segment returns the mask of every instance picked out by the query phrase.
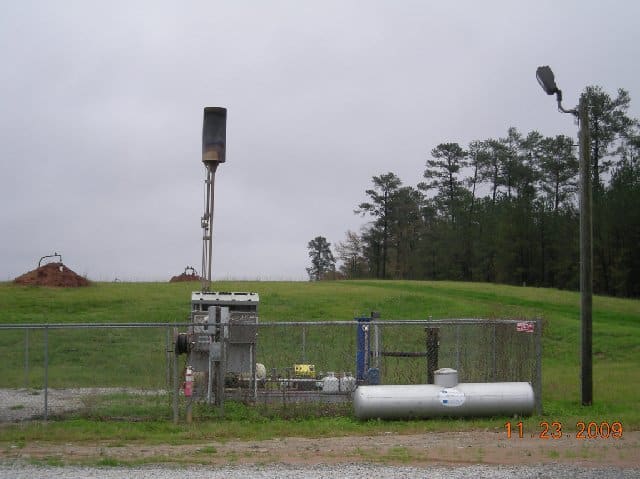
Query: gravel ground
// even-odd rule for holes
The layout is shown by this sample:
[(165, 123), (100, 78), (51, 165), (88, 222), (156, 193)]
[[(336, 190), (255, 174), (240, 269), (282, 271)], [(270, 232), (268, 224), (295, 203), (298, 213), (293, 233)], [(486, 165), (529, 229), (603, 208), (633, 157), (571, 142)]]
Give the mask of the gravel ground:
[(12, 464), (0, 464), (0, 477), (8, 479), (58, 478), (71, 479), (109, 479), (134, 477), (138, 479), (182, 479), (186, 477), (190, 479), (244, 478), (295, 478), (306, 479), (339, 478), (432, 478), (436, 479), (481, 478), (513, 479), (536, 478), (556, 478), (573, 477), (583, 479), (608, 479), (621, 478), (628, 479), (640, 477), (640, 469), (588, 468), (557, 464), (534, 466), (494, 466), (478, 465), (458, 467), (431, 466), (426, 468), (385, 466), (361, 464), (321, 465), (300, 467), (296, 466), (275, 465), (248, 467), (244, 466), (215, 468), (191, 467), (170, 468), (166, 467), (112, 468), (74, 467), (42, 467), (16, 463)]
[[(218, 455), (224, 460), (226, 453), (244, 457), (242, 453), (248, 446), (253, 454), (248, 457), (262, 461), (259, 454), (263, 449), (274, 456), (273, 464), (259, 463), (231, 465), (190, 466), (166, 464), (137, 467), (121, 467), (41, 466), (30, 463), (49, 456), (64, 457), (64, 453), (51, 446), (52, 450), (39, 451), (42, 445), (30, 445), (16, 455), (10, 447), (0, 455), (0, 479), (64, 478), (68, 479), (129, 478), (153, 479), (256, 478), (393, 478), (441, 478), (452, 479), (465, 477), (482, 478), (545, 478), (574, 477), (583, 479), (596, 478), (640, 478), (640, 464), (636, 463), (639, 442), (637, 433), (630, 432), (623, 442), (617, 443), (602, 441), (586, 444), (569, 441), (555, 445), (567, 448), (551, 456), (536, 439), (506, 441), (503, 434), (478, 433), (479, 437), (469, 433), (430, 434), (418, 437), (393, 436), (376, 438), (377, 448), (420, 446), (419, 452), (427, 453), (453, 465), (395, 466), (353, 462), (352, 456), (346, 456), (343, 463), (331, 463), (337, 456), (326, 451), (349, 449), (339, 441), (351, 439), (329, 438), (330, 444), (325, 444), (323, 439), (291, 438), (261, 442), (254, 451), (254, 444), (234, 443), (216, 445)], [(0, 422), (15, 422), (43, 417), (44, 391), (0, 389)], [(123, 392), (147, 394), (151, 392), (128, 389), (85, 388), (75, 389), (49, 390), (48, 399), (50, 416), (83, 407), (83, 398), (91, 395)], [(317, 457), (314, 464), (284, 464), (291, 451), (325, 451), (326, 455)], [(483, 451), (488, 463), (504, 465), (472, 465), (477, 454), (469, 448), (480, 440), (486, 443)], [(182, 454), (185, 458), (198, 452), (167, 450), (157, 454)], [(367, 438), (357, 438), (368, 448)], [(549, 457), (562, 458), (564, 461), (549, 461)], [(67, 446), (77, 449), (81, 446), (62, 445), (64, 450)], [(576, 457), (575, 461), (567, 461), (566, 457)], [(100, 449), (99, 444), (88, 448)], [(88, 459), (94, 458), (89, 450)], [(490, 456), (499, 453), (494, 459)]]
[[(14, 389), (0, 389), (0, 422), (13, 422), (42, 417), (44, 412), (44, 391), (38, 390)], [(47, 398), (49, 414), (58, 414), (79, 409), (82, 405), (81, 397), (78, 390), (55, 390), (49, 389)]]
[[(44, 390), (22, 389), (0, 389), (0, 422), (16, 422), (44, 417)], [(49, 388), (47, 396), (48, 414), (52, 416), (77, 410), (83, 407), (83, 399), (95, 395), (122, 393), (147, 394), (165, 394), (163, 390), (154, 391), (125, 388), (91, 388), (53, 389)]]

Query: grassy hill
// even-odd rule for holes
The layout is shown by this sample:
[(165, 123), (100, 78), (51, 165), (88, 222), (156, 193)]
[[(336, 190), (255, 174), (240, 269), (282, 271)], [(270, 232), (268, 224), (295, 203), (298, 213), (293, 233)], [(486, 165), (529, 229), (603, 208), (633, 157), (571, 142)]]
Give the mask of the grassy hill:
[[(546, 415), (589, 421), (623, 421), (626, 426), (640, 428), (640, 301), (594, 296), (593, 314), (594, 390), (595, 405), (590, 408), (579, 407), (579, 339), (580, 335), (579, 294), (549, 289), (517, 287), (475, 283), (391, 281), (364, 281), (308, 282), (218, 282), (213, 287), (224, 291), (256, 291), (261, 295), (260, 321), (347, 320), (379, 310), (383, 319), (470, 318), (540, 317), (544, 319), (543, 346), (543, 396)], [(0, 283), (0, 323), (157, 322), (185, 322), (189, 316), (190, 290), (198, 290), (198, 283), (98, 283), (88, 288), (56, 289), (18, 286), (10, 283)], [(50, 331), (51, 355), (50, 385), (69, 386), (100, 380), (101, 385), (119, 384), (126, 377), (133, 383), (155, 371), (150, 385), (163, 385), (165, 331), (131, 330), (119, 329), (106, 331)], [(0, 387), (21, 387), (24, 383), (24, 332), (1, 330), (0, 335)], [(42, 382), (42, 332), (32, 331), (29, 336), (30, 352), (29, 386), (36, 387)], [(151, 354), (141, 344), (153, 345)]]

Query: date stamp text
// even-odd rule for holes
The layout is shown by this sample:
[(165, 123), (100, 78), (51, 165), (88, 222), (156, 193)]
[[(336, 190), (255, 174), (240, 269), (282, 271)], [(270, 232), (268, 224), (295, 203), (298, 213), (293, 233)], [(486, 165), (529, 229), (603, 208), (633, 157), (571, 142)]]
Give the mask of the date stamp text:
[(555, 440), (563, 438), (574, 438), (579, 440), (602, 439), (621, 439), (623, 436), (623, 424), (619, 421), (612, 422), (578, 421), (575, 425), (575, 429), (564, 428), (562, 422), (555, 421), (551, 422), (544, 421), (540, 422), (535, 432), (527, 432), (522, 421), (515, 423), (509, 421), (504, 425), (508, 439), (516, 438), (521, 439), (528, 436), (545, 440)]

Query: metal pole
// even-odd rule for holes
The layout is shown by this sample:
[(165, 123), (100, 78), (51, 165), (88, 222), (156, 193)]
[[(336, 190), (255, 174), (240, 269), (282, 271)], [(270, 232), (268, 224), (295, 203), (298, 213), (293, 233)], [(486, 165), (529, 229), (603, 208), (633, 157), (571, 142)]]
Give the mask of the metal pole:
[(192, 417), (193, 397), (186, 398), (185, 416), (185, 420), (187, 424), (191, 424), (192, 422)]
[(207, 268), (208, 260), (207, 256), (208, 248), (207, 242), (209, 239), (209, 210), (210, 180), (210, 169), (205, 164), (206, 173), (204, 197), (204, 212), (201, 218), (201, 223), (203, 238), (203, 242), (201, 264), (201, 291), (208, 291), (207, 274)]
[(208, 364), (207, 383), (207, 404), (210, 406), (212, 403), (213, 381), (212, 381), (214, 369), (213, 361), (214, 363), (213, 354), (213, 343), (212, 338), (210, 335), (209, 338)]
[(257, 357), (255, 344), (250, 344), (251, 368), (251, 379), (250, 384), (252, 387), (253, 402), (257, 400), (257, 388), (256, 365), (256, 359)]
[(28, 327), (25, 331), (25, 355), (24, 360), (25, 358), (24, 369), (25, 367), (24, 374), (24, 388), (28, 390), (29, 384), (29, 331)]
[(220, 417), (224, 418), (224, 410), (225, 378), (227, 367), (227, 348), (229, 333), (229, 328), (228, 330), (229, 323), (220, 324), (222, 329), (221, 348), (221, 359), (219, 363), (217, 379), (217, 389), (216, 396), (217, 404), (219, 407)]
[(364, 333), (364, 368), (365, 376), (369, 377), (368, 376), (368, 371), (370, 367), (369, 354), (370, 356), (370, 349), (369, 328), (368, 324), (363, 325)]
[(536, 414), (542, 415), (542, 348), (542, 319), (536, 319), (535, 324), (535, 334), (534, 338), (535, 344), (535, 367), (533, 384), (535, 408)]
[(207, 292), (211, 288), (212, 274), (212, 264), (213, 242), (213, 223), (215, 195), (215, 174), (217, 166), (216, 162), (211, 169), (211, 182), (210, 189), (211, 187), (210, 205), (209, 228), (208, 260), (207, 271)]
[(205, 198), (205, 211), (201, 221), (203, 229), (202, 271), (202, 291), (209, 291), (211, 286), (212, 266), (212, 250), (213, 223), (215, 196), (215, 174), (218, 163), (206, 164), (207, 176), (205, 182), (206, 187)]
[(47, 421), (48, 419), (48, 358), (48, 328), (49, 327), (45, 326), (44, 333), (44, 420)]
[(497, 352), (496, 347), (497, 349), (496, 332), (496, 326), (494, 323), (492, 331), (492, 369), (491, 380), (496, 382), (497, 372)]
[(379, 325), (375, 324), (373, 328), (374, 328), (374, 349), (375, 367), (379, 369), (380, 367), (380, 336)]
[(172, 363), (173, 369), (173, 395), (172, 399), (173, 419), (174, 424), (178, 423), (179, 416), (178, 405), (179, 388), (178, 379), (178, 355), (176, 351), (174, 351)]
[(460, 374), (460, 326), (456, 324), (456, 369)]
[(583, 93), (580, 98), (579, 109), (580, 131), (580, 160), (579, 164), (580, 176), (580, 279), (581, 301), (581, 390), (582, 406), (592, 405), (593, 399), (592, 360), (592, 263), (593, 259), (592, 240), (592, 191), (590, 167), (590, 136), (588, 120), (588, 108), (586, 99)]
[(166, 330), (165, 347), (166, 372), (166, 380), (165, 384), (168, 392), (171, 386), (170, 377), (170, 352), (171, 354), (170, 347), (170, 328), (167, 326)]
[(439, 347), (439, 333), (438, 328), (426, 328), (426, 339), (427, 361), (427, 384), (434, 384), (434, 372), (438, 369)]

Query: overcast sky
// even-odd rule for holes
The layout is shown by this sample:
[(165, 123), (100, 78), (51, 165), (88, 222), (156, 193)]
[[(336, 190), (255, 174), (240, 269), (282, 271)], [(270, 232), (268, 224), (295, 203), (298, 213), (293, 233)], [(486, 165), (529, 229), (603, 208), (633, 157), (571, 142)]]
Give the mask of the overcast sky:
[(368, 220), (353, 214), (374, 176), (393, 170), (408, 186), (419, 183), (429, 151), (441, 142), (460, 142), (504, 136), (509, 126), (550, 135), (565, 134), (575, 137), (577, 127), (568, 115), (560, 115), (534, 79), (537, 65), (551, 65), (568, 107), (574, 106), (584, 86), (596, 83), (613, 95), (620, 86), (630, 91), (633, 117), (640, 117), (640, 2), (630, 1), (313, 1), (44, 1), (6, 0), (0, 16), (0, 232), (0, 280), (9, 280), (36, 267), (39, 257), (59, 251), (67, 267), (94, 280), (167, 280), (190, 264), (200, 271), (204, 168), (200, 160), (203, 107), (228, 107), (227, 160), (217, 172), (213, 277), (223, 279), (306, 280), (307, 241), (322, 234), (334, 245)]

